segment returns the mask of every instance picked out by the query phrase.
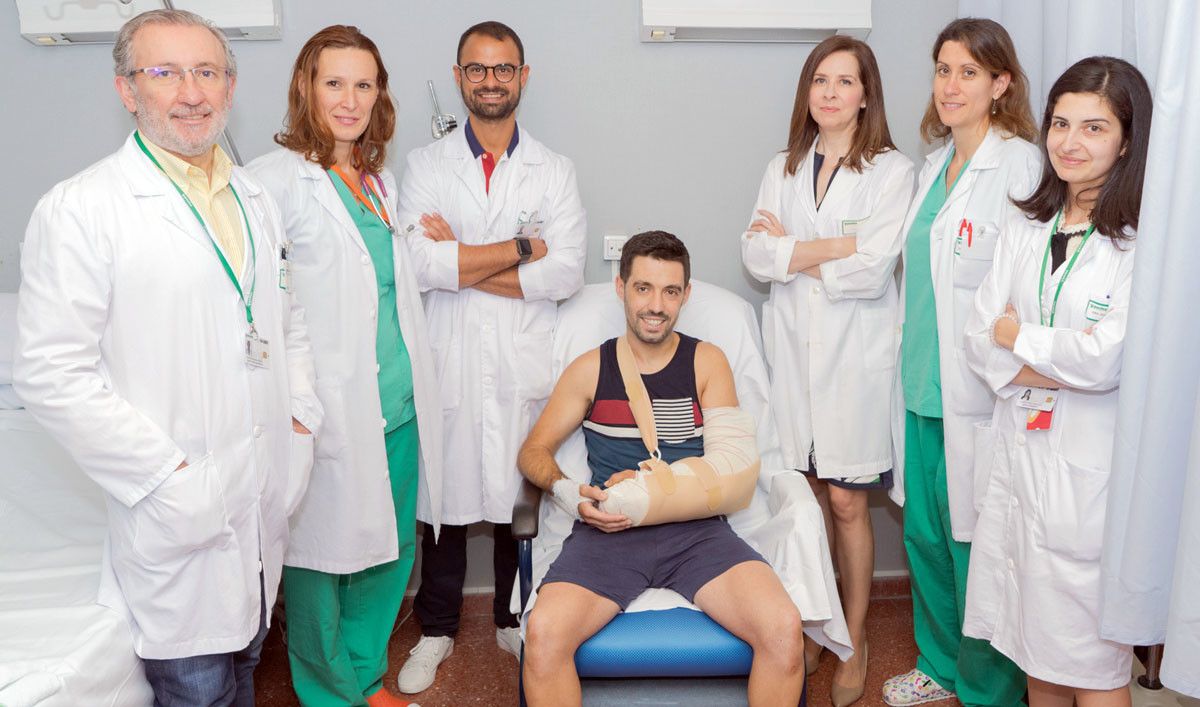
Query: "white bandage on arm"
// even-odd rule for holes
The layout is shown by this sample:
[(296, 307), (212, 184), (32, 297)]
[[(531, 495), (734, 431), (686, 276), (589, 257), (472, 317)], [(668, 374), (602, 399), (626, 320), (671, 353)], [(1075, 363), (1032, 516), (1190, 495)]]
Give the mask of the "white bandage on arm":
[(620, 482), (607, 489), (608, 497), (600, 506), (601, 511), (628, 516), (635, 526), (691, 520), (732, 513), (748, 506), (756, 485), (760, 463), (753, 417), (739, 408), (725, 407), (704, 410), (704, 456), (686, 458), (669, 465), (662, 461), (653, 459), (642, 462), (635, 478)]
[(578, 507), (583, 500), (579, 490), (579, 484), (568, 478), (563, 478), (553, 482), (550, 491), (552, 501), (565, 511), (573, 518), (577, 520), (581, 518)]

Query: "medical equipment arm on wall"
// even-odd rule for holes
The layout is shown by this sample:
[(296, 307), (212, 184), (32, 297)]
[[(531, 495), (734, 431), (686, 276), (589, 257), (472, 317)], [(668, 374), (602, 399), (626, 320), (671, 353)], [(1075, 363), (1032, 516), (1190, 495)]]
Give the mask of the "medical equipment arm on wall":
[(456, 129), (458, 125), (456, 117), (452, 114), (444, 113), (441, 112), (433, 81), (428, 79), (427, 84), (432, 100), (434, 112), (432, 118), (432, 136), (436, 139), (440, 139)]

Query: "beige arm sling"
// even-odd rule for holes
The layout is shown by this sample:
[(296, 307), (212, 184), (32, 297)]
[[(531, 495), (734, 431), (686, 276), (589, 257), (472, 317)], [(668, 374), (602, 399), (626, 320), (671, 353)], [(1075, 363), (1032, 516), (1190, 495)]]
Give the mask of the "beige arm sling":
[(760, 466), (753, 418), (738, 407), (704, 409), (704, 457), (688, 457), (670, 465), (661, 459), (652, 405), (626, 337), (619, 337), (616, 346), (618, 366), (634, 418), (650, 458), (640, 463), (636, 478), (622, 481), (607, 489), (610, 498), (600, 504), (601, 511), (626, 515), (638, 526), (697, 519), (736, 512), (748, 506), (754, 492)]

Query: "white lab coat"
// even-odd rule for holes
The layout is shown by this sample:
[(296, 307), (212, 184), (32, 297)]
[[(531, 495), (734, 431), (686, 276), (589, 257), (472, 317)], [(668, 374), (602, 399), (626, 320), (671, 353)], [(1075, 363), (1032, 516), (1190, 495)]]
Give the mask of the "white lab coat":
[[(793, 177), (785, 175), (786, 154), (778, 154), (768, 165), (750, 221), (759, 218), (758, 210), (769, 210), (779, 218), (788, 235), (783, 238), (747, 231), (740, 238), (743, 263), (757, 280), (771, 283), (770, 299), (763, 305), (764, 346), (771, 369), (771, 388), (785, 468), (808, 470), (808, 452), (815, 442), (819, 478), (843, 478), (876, 474), (889, 470), (892, 463), (890, 409), (879, 402), (888, 399), (894, 377), (897, 297), (894, 274), (904, 237), (901, 227), (913, 190), (913, 164), (896, 149), (879, 155), (859, 173), (840, 167), (818, 211), (813, 194), (813, 151), (812, 147)], [(859, 253), (822, 264), (820, 280), (801, 273), (788, 273), (789, 260), (797, 242), (856, 234)]]
[[(245, 207), (258, 257), (253, 315), (258, 334), (269, 343), (270, 368), (250, 368), (245, 361), (246, 313), (205, 232), (168, 180), (129, 138), (119, 151), (55, 187), (37, 204), (25, 237), (14, 384), (27, 407), (106, 494), (109, 528), (98, 601), (128, 615), (139, 656), (160, 659), (236, 651), (244, 648), (260, 628), (260, 571), (268, 610), (274, 604), (288, 532), (285, 497), (290, 473), (303, 477), (312, 465), (312, 436), (292, 433), (291, 417), (319, 434), (321, 417), (302, 309), (276, 284), (283, 227), (275, 203), (249, 174), (235, 166), (231, 180)], [(248, 289), (252, 260), (248, 247), (242, 283)]]
[[(408, 235), (418, 281), (423, 290), (444, 415), (443, 523), (461, 525), (479, 521), (508, 523), (522, 477), (516, 469), (516, 455), (523, 440), (541, 412), (552, 389), (552, 338), (558, 300), (566, 299), (583, 286), (586, 251), (586, 222), (571, 161), (550, 151), (522, 129), (512, 156), (502, 155), (491, 178), (491, 193), (485, 192), (484, 175), (467, 142), (463, 129), (409, 154), (400, 192), (397, 226)], [(472, 288), (460, 291), (458, 283), (458, 244), (481, 245), (513, 239), (520, 220), (536, 211), (549, 252), (544, 259), (518, 267), (524, 299), (500, 297)], [(436, 242), (425, 238), (419, 220), (422, 213), (441, 213), (455, 234), (458, 242)]]
[[(326, 415), (321, 435), (316, 440), (316, 458), (309, 488), (291, 520), (291, 539), (285, 559), (286, 565), (344, 575), (398, 558), (397, 532), (383, 431), (385, 425), (378, 387), (376, 349), (378, 292), (374, 266), (362, 237), (324, 169), (283, 147), (255, 160), (249, 166), (280, 205), (288, 238), (292, 241), (290, 264), (293, 290), (305, 310), (317, 378), (316, 389)], [(393, 238), (397, 308), (401, 331), (410, 357), (420, 445), (420, 479), (417, 502), (425, 516), (439, 529), (441, 486), (441, 410), (427, 328), (405, 237)], [(382, 172), (387, 213), (396, 214), (397, 183), (389, 170)]]
[[(1084, 245), (1059, 295), (1054, 328), (1039, 324), (1039, 308), (1048, 323), (1051, 303), (1065, 268), (1065, 262), (1038, 290), (1039, 274), (1052, 224), (1015, 220), (998, 247), (995, 266), (979, 289), (966, 329), (966, 355), (971, 366), (998, 396), (991, 421), (975, 425), (977, 465), (990, 468), (989, 481), (980, 502), (970, 562), (964, 634), (987, 640), (1034, 678), (1076, 687), (1105, 690), (1123, 686), (1130, 680), (1131, 648), (1099, 639), (1100, 561), (1123, 350), (1134, 261), (1133, 242), (1117, 244), (1097, 232)], [(1065, 384), (1054, 405), (1050, 430), (1026, 430), (1027, 412), (1016, 403), (1026, 389), (1009, 383), (1024, 365)], [(1022, 324), (1013, 352), (990, 343), (991, 323), (1010, 301), (1018, 311)], [(1105, 313), (1089, 301), (1108, 306)]]
[[(937, 325), (947, 476), (952, 535), (956, 541), (970, 542), (977, 515), (974, 502), (974, 487), (981, 482), (974, 479), (973, 425), (990, 417), (994, 404), (994, 395), (968, 365), (963, 352), (963, 333), (967, 317), (972, 310), (975, 292), (992, 265), (993, 252), (1001, 235), (1001, 226), (1019, 213), (1009, 197), (1023, 198), (1031, 193), (1040, 175), (1041, 161), (1039, 149), (1023, 139), (1003, 136), (998, 129), (992, 128), (962, 173), (933, 224), (930, 236), (931, 271), (937, 311)], [(900, 366), (897, 362), (892, 395), (892, 440), (896, 479), (889, 496), (900, 505), (904, 503), (905, 406)], [(950, 154), (953, 144), (949, 142), (929, 155), (919, 177), (918, 187), (903, 228), (906, 239), (920, 206)], [(903, 324), (907, 267), (899, 296), (901, 328)], [(894, 356), (900, 361), (899, 345)]]

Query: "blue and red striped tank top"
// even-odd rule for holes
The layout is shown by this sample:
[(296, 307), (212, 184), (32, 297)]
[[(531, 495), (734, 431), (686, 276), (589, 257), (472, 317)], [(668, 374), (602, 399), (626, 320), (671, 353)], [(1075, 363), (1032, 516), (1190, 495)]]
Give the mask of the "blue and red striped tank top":
[[(628, 469), (637, 469), (637, 464), (649, 456), (633, 417), (617, 362), (616, 339), (610, 339), (600, 346), (600, 369), (592, 406), (582, 424), (593, 485), (600, 486), (613, 474)], [(696, 388), (695, 353), (698, 340), (679, 333), (679, 344), (670, 362), (658, 372), (641, 376), (652, 403), (662, 458), (669, 463), (688, 457), (703, 456), (703, 419)]]

